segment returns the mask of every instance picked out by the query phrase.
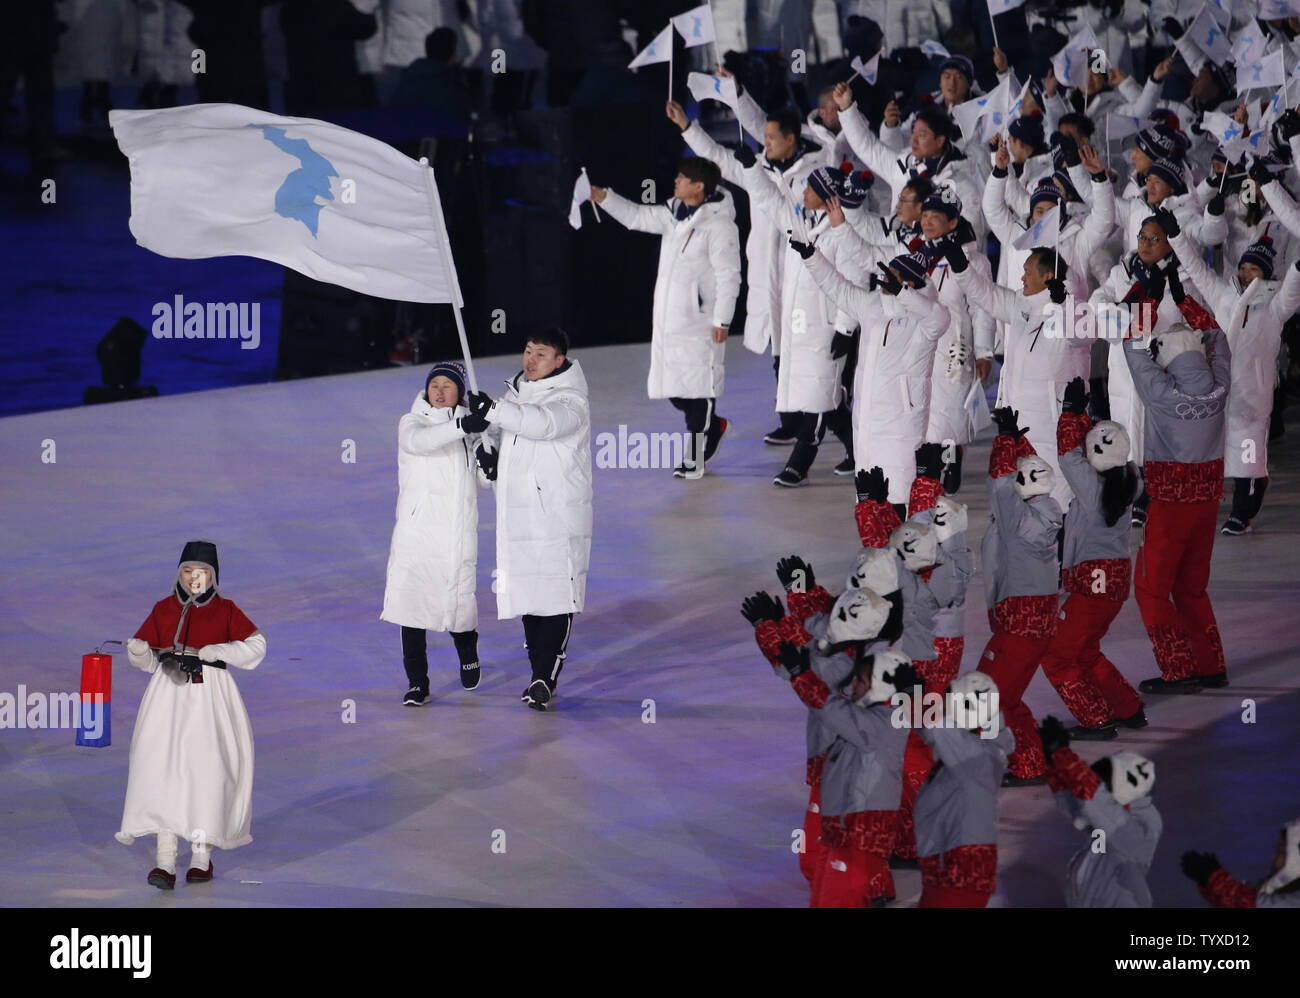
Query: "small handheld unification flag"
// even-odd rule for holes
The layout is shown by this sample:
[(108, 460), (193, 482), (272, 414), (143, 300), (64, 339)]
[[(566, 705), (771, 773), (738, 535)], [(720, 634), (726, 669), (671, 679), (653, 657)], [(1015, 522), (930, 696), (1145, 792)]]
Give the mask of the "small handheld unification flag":
[(1091, 29), (1085, 27), (1068, 41), (1066, 45), (1051, 60), (1056, 79), (1063, 85), (1082, 88), (1087, 84), (1091, 51), (1097, 47), (1097, 40)]
[(1136, 117), (1114, 114), (1107, 114), (1107, 132), (1109, 140), (1122, 139), (1138, 133), (1141, 129), (1141, 119)]
[(694, 47), (715, 41), (716, 36), (710, 6), (705, 4), (687, 12), (673, 17), (670, 22), (684, 38), (686, 47)]
[(1188, 32), (1184, 34), (1175, 40), (1175, 49), (1182, 58), (1192, 73), (1197, 74), (1206, 63), (1207, 59), (1203, 52), (1194, 42)]
[(1207, 0), (1206, 5), (1212, 15), (1225, 31), (1229, 29), (1231, 21), (1234, 0)]
[(672, 53), (672, 35), (673, 27), (670, 23), (655, 37), (649, 45), (636, 56), (628, 66), (629, 69), (636, 69), (648, 65), (671, 62)]
[(1208, 5), (1203, 7), (1187, 29), (1186, 34), (1209, 60), (1220, 66), (1230, 61), (1232, 56), (1230, 44), (1222, 26), (1212, 13)]
[(1226, 114), (1221, 112), (1208, 111), (1203, 114), (1201, 122), (1201, 129), (1212, 136), (1222, 145), (1243, 134), (1243, 127)]
[(1038, 246), (1050, 245), (1057, 239), (1060, 222), (1060, 205), (1055, 205), (1048, 211), (1024, 233), (1013, 241), (1013, 246), (1018, 249), (1031, 249)]
[(1027, 0), (987, 0), (987, 4), (990, 16), (1001, 14), (1008, 12), (1023, 5)]
[[(581, 229), (581, 205), (589, 200), (592, 192), (592, 187), (584, 166), (575, 182), (568, 221), (573, 229)], [(595, 205), (593, 201), (593, 210), (595, 210)], [(597, 212), (597, 221), (599, 217)]]
[(876, 84), (878, 72), (879, 51), (873, 57), (864, 64), (860, 58), (856, 56), (851, 59), (850, 64), (856, 75), (860, 76), (864, 81), (870, 84)]
[(1232, 58), (1237, 67), (1249, 66), (1259, 61), (1265, 54), (1269, 41), (1268, 37), (1262, 30), (1256, 20), (1252, 19), (1242, 30), (1238, 35), (1232, 46)]
[(999, 127), (1010, 105), (1010, 78), (1004, 78), (989, 94), (962, 103), (953, 108), (952, 115), (960, 128), (964, 137), (974, 135), (976, 127), (981, 120), (996, 113), (998, 117)]
[(1283, 50), (1279, 49), (1254, 63), (1241, 65), (1237, 75), (1237, 91), (1238, 95), (1255, 88), (1265, 87), (1269, 88), (1281, 86), (1285, 78)]
[(950, 54), (949, 50), (939, 42), (932, 40), (926, 40), (921, 43), (920, 48), (923, 54), (931, 58), (937, 57), (942, 58), (948, 58)]
[(735, 110), (738, 106), (739, 101), (735, 82), (732, 78), (695, 72), (690, 72), (687, 78), (688, 90), (697, 102), (709, 99), (718, 101)]
[(1300, 16), (1300, 0), (1260, 0), (1258, 15), (1259, 19), (1266, 21), (1280, 20), (1295, 16)]

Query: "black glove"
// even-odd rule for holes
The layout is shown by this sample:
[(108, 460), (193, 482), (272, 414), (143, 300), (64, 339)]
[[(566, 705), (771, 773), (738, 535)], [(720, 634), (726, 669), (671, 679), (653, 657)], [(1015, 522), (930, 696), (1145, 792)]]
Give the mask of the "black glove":
[(955, 239), (942, 242), (939, 246), (953, 273), (960, 274), (968, 268), (969, 262), (959, 242)]
[(1179, 274), (1177, 265), (1173, 264), (1168, 267), (1166, 271), (1166, 278), (1170, 295), (1176, 305), (1181, 305), (1186, 296)]
[(776, 598), (765, 592), (759, 591), (742, 601), (742, 615), (754, 626), (765, 620), (779, 621), (785, 614), (781, 604)]
[(802, 242), (796, 239), (792, 235), (789, 239), (789, 245), (805, 260), (811, 259), (815, 252), (814, 246), (808, 243)]
[(884, 474), (883, 469), (878, 466), (874, 466), (869, 470), (859, 470), (855, 476), (855, 483), (858, 502), (870, 501), (883, 502), (888, 501), (888, 489), (889, 483)]
[(941, 478), (944, 462), (943, 458), (944, 448), (942, 443), (931, 442), (922, 444), (915, 452), (916, 462), (916, 473), (918, 477), (925, 477), (937, 480)]
[(1155, 302), (1160, 302), (1163, 298), (1165, 290), (1166, 278), (1165, 271), (1153, 266), (1149, 279), (1145, 283), (1145, 296)]
[(1063, 280), (1056, 278), (1047, 280), (1046, 285), (1049, 292), (1050, 299), (1054, 304), (1061, 305), (1066, 301), (1067, 295), (1067, 291)]
[(1158, 222), (1166, 237), (1171, 238), (1178, 236), (1181, 232), (1180, 226), (1176, 218), (1172, 212), (1162, 207), (1157, 207), (1154, 213)]
[(876, 286), (884, 290), (891, 295), (898, 295), (903, 288), (902, 284), (888, 268), (886, 264), (878, 262), (877, 267), (881, 272), (880, 276), (875, 276)]
[(1181, 868), (1184, 874), (1201, 886), (1206, 886), (1214, 872), (1222, 868), (1215, 853), (1188, 851), (1181, 856)]
[(1081, 161), (1076, 141), (1069, 135), (1061, 134), (1059, 138), (1059, 147), (1063, 155), (1065, 166), (1068, 168), (1079, 165)]
[(1165, 17), (1162, 23), (1162, 28), (1171, 38), (1175, 39), (1179, 38), (1183, 35), (1184, 31), (1183, 25), (1176, 19), (1172, 17)]
[(830, 352), (832, 359), (839, 359), (848, 356), (852, 349), (854, 338), (852, 334), (836, 331), (833, 336), (830, 348)]
[(797, 647), (789, 641), (782, 641), (778, 647), (778, 663), (786, 669), (792, 680), (810, 668), (810, 655), (807, 647)]
[(905, 662), (896, 667), (893, 673), (893, 683), (896, 690), (901, 693), (910, 693), (914, 687), (921, 684), (917, 673), (911, 662)]
[(1067, 413), (1086, 413), (1090, 397), (1086, 390), (1085, 383), (1081, 377), (1075, 377), (1066, 386), (1063, 399), (1063, 411)]
[(1274, 181), (1274, 176), (1270, 170), (1262, 163), (1257, 158), (1247, 171), (1249, 178), (1261, 186)]
[(803, 588), (793, 591), (806, 592), (814, 588), (816, 584), (813, 570), (805, 561), (797, 556), (790, 556), (780, 560), (777, 564), (776, 571), (779, 580), (787, 593), (792, 592), (792, 585), (799, 583)]
[(745, 170), (754, 166), (757, 161), (757, 157), (754, 151), (747, 144), (743, 143), (736, 148), (733, 154), (735, 158)]
[(1068, 731), (1062, 722), (1049, 714), (1039, 729), (1039, 735), (1043, 745), (1044, 754), (1049, 765), (1054, 751), (1068, 747), (1070, 738)]
[(1008, 406), (994, 408), (991, 414), (994, 423), (998, 430), (999, 435), (1008, 435), (1019, 438), (1027, 432), (1027, 428), (1023, 429), (1019, 427), (1018, 422), (1019, 413)]
[(475, 455), (478, 466), (489, 481), (497, 480), (499, 453), (496, 449), (489, 449), (481, 445), (476, 448)]
[(483, 433), (489, 425), (486, 416), (482, 413), (472, 411), (457, 419), (457, 425), (466, 435)]
[(494, 403), (493, 399), (482, 391), (469, 393), (466, 399), (466, 404), (471, 413), (482, 415), (486, 417)]
[(1291, 138), (1300, 133), (1300, 113), (1293, 109), (1287, 109), (1277, 120), (1273, 125), (1282, 139), (1282, 145), (1287, 144)]
[(1207, 210), (1210, 215), (1217, 217), (1223, 215), (1226, 207), (1224, 195), (1220, 192), (1216, 192), (1207, 204)]

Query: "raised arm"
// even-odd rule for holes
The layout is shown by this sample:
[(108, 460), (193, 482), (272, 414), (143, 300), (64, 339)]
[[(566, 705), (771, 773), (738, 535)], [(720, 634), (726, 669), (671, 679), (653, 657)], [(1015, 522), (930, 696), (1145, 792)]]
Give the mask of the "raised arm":
[(671, 232), (674, 221), (666, 206), (637, 204), (619, 195), (611, 189), (605, 189), (604, 196), (598, 203), (613, 217), (629, 229), (661, 235), (665, 235)]
[(847, 280), (819, 250), (804, 262), (817, 285), (840, 310), (859, 319), (866, 314), (872, 303), (872, 293), (866, 289)]
[(1005, 247), (1009, 247), (1021, 230), (1019, 228), (1006, 200), (1007, 170), (995, 168), (985, 183), (982, 198), (982, 209), (989, 228)]
[(994, 319), (1010, 323), (1018, 316), (1016, 293), (1010, 289), (994, 284), (991, 278), (970, 266), (955, 275), (969, 302), (982, 309)]
[(1261, 193), (1281, 224), (1294, 236), (1300, 239), (1300, 208), (1281, 184), (1275, 180), (1259, 185), (1259, 189)]
[(1205, 263), (1202, 248), (1192, 241), (1188, 234), (1181, 232), (1169, 238), (1180, 264), (1196, 288), (1200, 290), (1220, 324), (1228, 319), (1227, 313), (1222, 310), (1234, 300), (1236, 295), (1230, 282)]
[(719, 168), (724, 179), (738, 186), (744, 186), (743, 169), (731, 150), (719, 144), (696, 122), (691, 122), (681, 135), (692, 152), (715, 163)]
[(845, 136), (852, 150), (874, 174), (883, 179), (893, 175), (898, 171), (897, 163), (901, 155), (883, 143), (872, 133), (869, 124), (855, 103), (840, 111), (839, 118)]

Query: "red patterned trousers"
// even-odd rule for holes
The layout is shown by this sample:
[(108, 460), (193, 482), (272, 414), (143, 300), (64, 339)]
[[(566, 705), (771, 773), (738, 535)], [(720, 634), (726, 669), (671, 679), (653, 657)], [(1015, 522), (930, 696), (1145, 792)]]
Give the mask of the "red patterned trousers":
[(1056, 635), (1042, 661), (1043, 670), (1064, 703), (1081, 725), (1091, 728), (1099, 727), (1116, 717), (1130, 717), (1142, 707), (1141, 697), (1101, 651), (1100, 642), (1123, 606), (1122, 602), (1072, 591), (1063, 606), (1063, 619), (1059, 620)]
[(1046, 766), (1037, 723), (1029, 709), (1021, 702), (1024, 692), (1051, 644), (1051, 636), (1031, 637), (995, 629), (984, 651), (977, 669), (993, 678), (999, 690), (999, 704), (1005, 720), (1015, 739), (1015, 749), (1008, 761), (1008, 767), (1013, 776), (1031, 778), (1044, 774)]
[(964, 649), (964, 637), (937, 637), (933, 643), (937, 654), (936, 659), (912, 662), (924, 684), (923, 695), (934, 693), (942, 694), (959, 672)]
[(840, 816), (822, 816), (823, 862), (812, 882), (811, 907), (866, 907), (877, 897), (895, 898), (896, 892), (887, 861), (897, 834), (898, 811), (869, 811)]
[(1216, 529), (1218, 501), (1174, 502), (1152, 499), (1134, 573), (1135, 596), (1163, 678), (1172, 681), (1196, 675), (1219, 675), (1226, 672), (1222, 646), (1213, 609), (1206, 590)]
[(799, 866), (802, 873), (811, 884), (814, 880), (817, 872), (824, 862), (824, 847), (821, 840), (820, 781), (811, 786), (808, 807), (806, 811), (803, 828), (804, 842), (804, 850), (799, 856)]
[(900, 804), (898, 835), (892, 852), (901, 859), (916, 859), (916, 841), (913, 814), (914, 806), (919, 790), (925, 783), (933, 766), (934, 760), (933, 751), (914, 730), (908, 734), (903, 764), (902, 783), (902, 795)]
[(957, 847), (938, 856), (921, 857), (919, 861), (923, 882), (923, 890), (918, 907), (924, 908), (945, 907), (963, 907), (984, 908), (996, 887), (997, 853), (996, 845), (969, 845)]

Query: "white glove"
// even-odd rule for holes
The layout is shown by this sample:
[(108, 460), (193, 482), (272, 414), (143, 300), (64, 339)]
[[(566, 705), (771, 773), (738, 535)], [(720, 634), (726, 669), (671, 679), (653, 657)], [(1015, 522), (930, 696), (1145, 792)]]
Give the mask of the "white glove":
[(198, 650), (197, 656), (202, 662), (209, 663), (220, 660), (221, 656), (219, 651), (220, 645), (206, 645)]
[(968, 514), (966, 506), (957, 502), (946, 496), (942, 496), (937, 499), (933, 514), (933, 523), (936, 533), (936, 539), (941, 545), (956, 534), (964, 533), (968, 526)]
[(142, 639), (132, 638), (127, 641), (127, 648), (128, 654), (134, 657), (143, 657), (148, 653), (149, 649), (148, 643)]
[(947, 365), (946, 374), (949, 379), (955, 380), (959, 379), (969, 357), (969, 349), (962, 338), (948, 346), (947, 353)]

